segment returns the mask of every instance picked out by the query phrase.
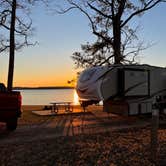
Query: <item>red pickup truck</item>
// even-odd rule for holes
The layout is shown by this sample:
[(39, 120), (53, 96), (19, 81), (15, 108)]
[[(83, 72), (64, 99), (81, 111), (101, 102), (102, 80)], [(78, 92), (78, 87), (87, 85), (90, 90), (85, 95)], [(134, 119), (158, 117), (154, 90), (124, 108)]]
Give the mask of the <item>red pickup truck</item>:
[(20, 92), (16, 91), (9, 92), (4, 85), (5, 84), (0, 83), (0, 122), (6, 122), (6, 126), (8, 130), (15, 130), (17, 127), (17, 120), (19, 116), (20, 118), (21, 112), (21, 104), (22, 100)]

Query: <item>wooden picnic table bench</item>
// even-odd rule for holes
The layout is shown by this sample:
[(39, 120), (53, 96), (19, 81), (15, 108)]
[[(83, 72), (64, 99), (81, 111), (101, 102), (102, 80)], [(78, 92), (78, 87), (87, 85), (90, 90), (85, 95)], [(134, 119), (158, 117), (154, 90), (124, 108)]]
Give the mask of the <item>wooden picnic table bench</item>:
[(52, 106), (52, 110), (50, 110), (54, 113), (58, 113), (60, 107), (63, 106), (64, 106), (64, 107), (65, 112), (73, 112), (73, 104), (72, 106), (73, 102), (52, 102), (50, 103)]

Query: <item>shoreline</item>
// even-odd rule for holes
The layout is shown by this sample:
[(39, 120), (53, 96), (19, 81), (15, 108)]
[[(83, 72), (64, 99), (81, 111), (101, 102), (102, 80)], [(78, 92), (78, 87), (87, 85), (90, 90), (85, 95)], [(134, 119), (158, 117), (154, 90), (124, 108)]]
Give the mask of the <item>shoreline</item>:
[[(53, 106), (49, 104), (43, 105), (45, 104), (40, 104), (42, 105), (23, 105), (20, 107), (24, 110), (38, 109), (42, 109), (40, 110), (44, 109), (45, 106)], [(82, 109), (80, 105), (70, 105), (73, 106), (74, 108), (78, 108)], [(61, 106), (62, 108), (65, 106)], [(89, 107), (93, 107), (95, 106), (91, 106)]]
[[(22, 108), (22, 113), (24, 113), (24, 111), (32, 111), (30, 112), (34, 111), (32, 112), (37, 111), (35, 112), (42, 111), (40, 112), (44, 111), (42, 112), (50, 111), (51, 113), (51, 109), (45, 109), (45, 106), (53, 106), (51, 105), (22, 105), (21, 110)], [(86, 112), (97, 112), (102, 113), (103, 111), (102, 112), (103, 107), (102, 106), (90, 105), (92, 106), (88, 106), (85, 111)], [(71, 105), (71, 106), (73, 109), (73, 113), (84, 112), (83, 107), (80, 106), (82, 105)], [(61, 105), (57, 108), (59, 108), (58, 114), (65, 113), (65, 107), (64, 105)]]

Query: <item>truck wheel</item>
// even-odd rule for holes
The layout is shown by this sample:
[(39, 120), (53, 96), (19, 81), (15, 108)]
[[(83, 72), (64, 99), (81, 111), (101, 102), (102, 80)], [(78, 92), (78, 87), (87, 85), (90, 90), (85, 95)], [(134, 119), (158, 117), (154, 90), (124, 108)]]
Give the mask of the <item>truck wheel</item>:
[(17, 118), (13, 119), (12, 119), (8, 121), (7, 122), (6, 124), (7, 130), (12, 131), (16, 129), (17, 127)]

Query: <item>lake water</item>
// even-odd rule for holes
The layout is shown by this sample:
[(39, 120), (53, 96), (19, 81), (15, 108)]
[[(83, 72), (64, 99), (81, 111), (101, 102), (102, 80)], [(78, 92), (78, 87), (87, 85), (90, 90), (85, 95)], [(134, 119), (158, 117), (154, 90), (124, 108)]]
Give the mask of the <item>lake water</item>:
[(67, 102), (65, 101), (73, 102), (77, 105), (79, 103), (78, 101), (78, 97), (75, 90), (73, 89), (32, 89), (28, 89), (26, 90), (20, 90), (22, 97), (22, 104), (25, 105), (48, 105), (49, 103), (54, 101), (59, 102)]

